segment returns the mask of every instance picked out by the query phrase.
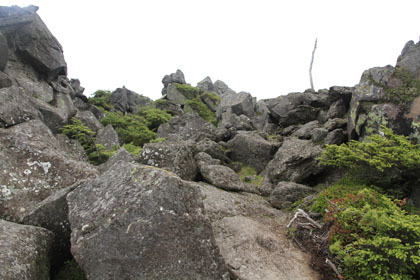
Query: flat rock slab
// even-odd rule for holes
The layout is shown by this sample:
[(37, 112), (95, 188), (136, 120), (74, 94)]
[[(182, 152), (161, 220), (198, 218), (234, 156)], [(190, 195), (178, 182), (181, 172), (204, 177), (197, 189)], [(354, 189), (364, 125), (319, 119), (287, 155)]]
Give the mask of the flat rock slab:
[(71, 239), (73, 255), (90, 279), (228, 279), (228, 273), (214, 240), (212, 229), (209, 220), (205, 218), (200, 192), (195, 184), (183, 180), (171, 172), (148, 166), (119, 161), (99, 177), (76, 189), (67, 196), (72, 234)]
[(291, 217), (288, 213), (272, 208), (266, 200), (258, 195), (246, 193), (232, 193), (221, 190), (204, 183), (199, 183), (206, 213), (212, 222), (213, 230), (217, 244), (229, 270), (235, 279), (248, 280), (288, 280), (292, 279), (307, 280), (321, 279), (318, 273), (312, 270), (309, 265), (310, 257), (294, 246), (286, 236), (286, 226)]

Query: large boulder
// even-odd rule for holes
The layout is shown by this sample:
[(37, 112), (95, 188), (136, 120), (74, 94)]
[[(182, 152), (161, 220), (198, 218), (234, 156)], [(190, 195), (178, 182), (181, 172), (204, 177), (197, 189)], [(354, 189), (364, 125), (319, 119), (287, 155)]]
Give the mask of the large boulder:
[(198, 88), (203, 91), (205, 91), (214, 92), (215, 90), (213, 83), (210, 77), (208, 76), (201, 81), (197, 83), (197, 88)]
[(239, 175), (234, 172), (233, 170), (226, 166), (220, 165), (211, 165), (204, 163), (206, 162), (201, 161), (198, 165), (201, 174), (204, 180), (214, 186), (225, 190), (232, 191), (243, 191), (247, 190)]
[(229, 94), (235, 94), (236, 92), (229, 88), (227, 84), (222, 81), (218, 80), (214, 83), (214, 89), (217, 94), (222, 97)]
[(163, 124), (157, 129), (158, 137), (168, 138), (172, 134), (176, 134), (183, 140), (188, 140), (199, 141), (208, 138), (212, 140), (217, 140), (218, 133), (216, 127), (212, 124), (207, 122), (199, 116), (191, 114), (186, 114), (170, 119), (167, 124)]
[(290, 182), (280, 181), (276, 186), (270, 195), (269, 200), (272, 206), (281, 209), (290, 207), (293, 203), (297, 201), (302, 199), (308, 195), (313, 193), (316, 191), (312, 188), (301, 184), (293, 183), (295, 182)]
[(418, 79), (420, 79), (420, 41), (416, 44), (412, 41), (408, 41), (410, 42), (407, 42), (402, 51), (400, 56), (398, 58), (397, 62), (396, 67), (401, 67), (407, 70), (411, 73)]
[(163, 142), (145, 144), (139, 157), (139, 162), (148, 165), (165, 169), (173, 172), (185, 180), (194, 180), (198, 174), (198, 170), (194, 158), (194, 149), (192, 143), (181, 141), (171, 142), (173, 141), (165, 141)]
[(104, 128), (103, 126), (91, 111), (82, 111), (78, 110), (75, 116), (75, 118), (79, 119), (81, 122), (91, 130), (94, 132), (96, 132)]
[(117, 88), (111, 95), (109, 100), (111, 104), (113, 104), (115, 109), (124, 113), (137, 113), (141, 108), (152, 104), (153, 101), (149, 98), (139, 94), (124, 87), (122, 88)]
[(200, 192), (195, 184), (184, 181), (172, 173), (153, 167), (119, 161), (111, 168), (99, 177), (76, 189), (67, 196), (70, 222), (72, 229), (72, 252), (75, 258), (90, 279), (229, 279), (223, 260), (215, 243), (211, 226), (205, 216)]
[(86, 162), (79, 161), (79, 155), (66, 154), (63, 148), (64, 142), (58, 141), (49, 129), (39, 120), (32, 120), (14, 126), (7, 129), (0, 129), (0, 164), (2, 168), (0, 175), (0, 184), (1, 188), (0, 199), (0, 218), (6, 219), (12, 221), (20, 221), (22, 217), (34, 209), (37, 204), (52, 194), (61, 189), (73, 184), (78, 180), (85, 178), (95, 177), (98, 173), (96, 169)]
[(96, 143), (99, 144), (103, 145), (106, 149), (110, 149), (114, 146), (119, 146), (119, 140), (117, 132), (116, 132), (111, 124), (109, 124), (103, 128), (102, 128), (97, 131), (96, 138)]
[(243, 163), (248, 166), (254, 167), (259, 174), (272, 159), (278, 148), (278, 146), (272, 142), (268, 141), (255, 132), (248, 132), (240, 131), (234, 138), (227, 142), (228, 146), (230, 150), (229, 157), (234, 161), (238, 161)]
[(24, 8), (15, 7), (1, 7), (0, 16), (0, 27), (5, 36), (10, 40), (14, 42), (14, 50), (19, 57), (34, 68), (49, 81), (53, 80), (59, 75), (66, 75), (67, 69), (63, 54), (63, 50), (60, 44), (57, 40), (51, 33), (47, 27), (36, 13), (37, 8), (32, 7)]
[(182, 71), (178, 69), (175, 73), (171, 73), (170, 75), (165, 75), (163, 79), (162, 80), (164, 87), (162, 90), (162, 95), (166, 95), (167, 93), (167, 88), (169, 84), (175, 83), (182, 84), (186, 84), (185, 78), (183, 73)]
[(320, 279), (318, 273), (310, 268), (309, 256), (297, 248), (293, 244), (286, 236), (285, 226), (290, 218), (289, 214), (273, 208), (263, 197), (248, 193), (235, 193), (223, 191), (205, 183), (199, 183), (204, 203), (205, 213), (211, 220), (216, 241), (222, 255), (231, 273), (233, 279), (256, 280), (285, 280), (294, 279), (311, 280)]
[(236, 94), (230, 94), (223, 96), (217, 110), (217, 115), (219, 119), (225, 111), (239, 116), (243, 114), (250, 118), (255, 117), (255, 103), (252, 97), (249, 93), (245, 92), (241, 92)]
[(321, 173), (325, 169), (319, 163), (318, 158), (322, 152), (322, 148), (318, 145), (309, 140), (303, 140), (292, 137), (284, 140), (283, 145), (279, 148), (272, 161), (269, 162), (263, 173), (268, 178), (271, 183), (276, 184), (281, 181), (290, 181), (300, 183), (306, 183), (307, 179), (311, 179), (311, 184), (317, 183), (316, 182), (313, 177)]
[(52, 245), (54, 234), (47, 230), (39, 227), (16, 224), (0, 219), (0, 278), (6, 280), (22, 279), (31, 280), (46, 280), (50, 279), (49, 275), (50, 271), (51, 243)]

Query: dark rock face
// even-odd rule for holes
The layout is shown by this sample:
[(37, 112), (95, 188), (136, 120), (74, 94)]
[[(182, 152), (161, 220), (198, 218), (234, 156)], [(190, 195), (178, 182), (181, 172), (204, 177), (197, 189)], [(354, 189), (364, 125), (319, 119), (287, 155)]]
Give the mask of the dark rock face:
[(407, 70), (420, 80), (420, 43), (419, 41), (416, 45), (413, 41), (408, 41), (410, 42), (407, 42), (400, 55), (397, 62), (396, 67), (402, 67)]
[(303, 140), (295, 138), (287, 138), (279, 149), (275, 155), (273, 160), (269, 163), (263, 173), (267, 176), (270, 182), (276, 184), (281, 181), (290, 181), (300, 183), (304, 183), (306, 179), (313, 175), (319, 174), (324, 168), (319, 164), (317, 158), (322, 154), (322, 148), (309, 140)]
[(110, 103), (114, 105), (115, 109), (120, 111), (124, 113), (137, 113), (141, 107), (144, 107), (152, 104), (152, 100), (150, 98), (146, 97), (127, 89), (125, 87), (116, 89), (111, 95), (110, 98)]
[(49, 262), (50, 258), (51, 246), (54, 235), (48, 230), (38, 227), (22, 225), (6, 221), (0, 219), (0, 278), (6, 280), (18, 279), (39, 280), (46, 280), (50, 279), (49, 274), (50, 266)]
[(229, 157), (234, 161), (239, 161), (243, 163), (248, 166), (254, 167), (259, 174), (272, 159), (277, 150), (278, 146), (273, 143), (268, 141), (261, 137), (258, 133), (254, 132), (240, 132), (231, 140), (227, 143), (230, 150)]
[(172, 134), (176, 134), (183, 140), (188, 140), (199, 141), (203, 139), (208, 138), (214, 141), (217, 137), (217, 130), (215, 126), (207, 122), (200, 117), (195, 115), (189, 114), (185, 114), (181, 116), (173, 118), (167, 123), (161, 125), (158, 129), (158, 137), (168, 138)]
[(293, 203), (301, 199), (310, 194), (316, 192), (311, 188), (304, 185), (295, 183), (291, 182), (280, 181), (276, 186), (270, 196), (269, 201), (273, 207), (281, 209), (290, 207)]
[(29, 64), (40, 73), (50, 82), (60, 75), (66, 75), (67, 71), (66, 63), (64, 59), (62, 47), (37, 14), (35, 13), (37, 9), (12, 7), (1, 7), (0, 16), (0, 28), (4, 36), (15, 43), (16, 52), (23, 60)]
[(110, 123), (106, 127), (98, 130), (96, 136), (96, 143), (99, 144), (103, 145), (106, 149), (110, 149), (114, 146), (119, 146), (119, 141), (117, 132), (114, 129)]
[(61, 189), (73, 184), (78, 180), (96, 176), (98, 173), (96, 169), (86, 162), (79, 161), (76, 155), (66, 154), (63, 148), (64, 143), (57, 140), (48, 128), (40, 120), (34, 120), (16, 125), (7, 129), (0, 129), (0, 162), (3, 170), (0, 175), (0, 183), (1, 187), (0, 200), (0, 217), (12, 221), (18, 221), (29, 212), (33, 210), (36, 205), (50, 195)]
[(6, 37), (0, 32), (0, 71), (4, 71), (5, 68), (8, 60), (8, 45)]
[(173, 172), (185, 180), (194, 180), (196, 177), (198, 172), (195, 160), (194, 159), (194, 151), (191, 143), (185, 142), (177, 142), (166, 141), (162, 142), (145, 144), (139, 158), (139, 162), (148, 165), (165, 169)]
[(228, 279), (228, 274), (215, 243), (210, 223), (205, 217), (199, 189), (195, 186), (164, 170), (120, 161), (98, 178), (76, 189), (67, 196), (70, 212), (69, 216), (72, 229), (72, 253), (87, 275), (88, 279)]

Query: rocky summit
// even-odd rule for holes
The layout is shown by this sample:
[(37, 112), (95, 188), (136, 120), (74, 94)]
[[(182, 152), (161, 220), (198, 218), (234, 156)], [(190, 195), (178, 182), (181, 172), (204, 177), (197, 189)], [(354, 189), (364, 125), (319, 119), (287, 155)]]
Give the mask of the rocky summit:
[[(290, 279), (336, 279), (351, 274), (349, 259), (342, 260), (330, 242), (339, 230), (351, 230), (332, 226), (349, 205), (339, 206), (342, 201), (326, 190), (354, 174), (347, 168), (337, 168), (320, 161), (329, 147), (343, 147), (350, 143), (364, 143), (388, 133), (388, 128), (414, 143), (420, 143), (420, 43), (408, 42), (394, 66), (374, 67), (362, 73), (360, 83), (352, 87), (333, 86), (328, 89), (292, 93), (269, 99), (257, 100), (251, 93), (234, 91), (224, 82), (206, 77), (195, 86), (188, 84), (181, 69), (163, 77), (162, 98), (155, 101), (124, 87), (111, 91), (99, 90), (87, 97), (79, 79), (69, 79), (62, 47), (38, 15), (36, 6), (23, 7), (0, 7), (0, 234), (0, 278), (5, 280), (84, 279), (225, 279), (251, 280)], [(411, 173), (399, 181), (405, 200), (396, 204), (410, 203), (413, 220), (420, 203), (419, 180), (404, 184)], [(322, 220), (325, 210), (332, 215), (338, 213), (333, 220)], [(418, 270), (409, 268), (410, 279), (420, 276)], [(318, 242), (318, 256), (310, 244)], [(394, 264), (388, 263), (386, 271), (392, 271)], [(417, 158), (413, 153), (409, 169)], [(324, 205), (316, 212), (322, 197)], [(297, 220), (298, 230), (290, 228)], [(400, 173), (393, 173), (393, 181)], [(372, 279), (359, 277), (347, 279)]]

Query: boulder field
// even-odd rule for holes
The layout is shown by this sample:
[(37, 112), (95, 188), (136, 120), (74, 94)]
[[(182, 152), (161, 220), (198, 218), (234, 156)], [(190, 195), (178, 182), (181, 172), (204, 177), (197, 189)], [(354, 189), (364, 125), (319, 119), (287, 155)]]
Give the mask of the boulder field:
[[(320, 274), (312, 268), (309, 256), (288, 239), (286, 227), (292, 216), (286, 209), (295, 202), (314, 195), (316, 185), (333, 181), (336, 172), (321, 165), (318, 160), (326, 144), (340, 144), (352, 139), (360, 140), (379, 131), (381, 124), (392, 128), (395, 132), (415, 138), (419, 136), (420, 98), (415, 83), (420, 77), (420, 43), (407, 42), (395, 66), (375, 67), (364, 72), (359, 83), (353, 87), (334, 86), (328, 89), (292, 93), (269, 99), (257, 100), (249, 92), (235, 92), (226, 83), (206, 77), (194, 87), (187, 83), (183, 72), (179, 70), (163, 77), (162, 99), (155, 101), (123, 87), (111, 93), (109, 99), (113, 111), (122, 115), (135, 114), (150, 106), (167, 111), (172, 118), (155, 129), (156, 136), (165, 141), (144, 144), (138, 156), (124, 149), (117, 129), (99, 122), (107, 113), (87, 99), (79, 80), (68, 78), (62, 47), (38, 15), (36, 6), (23, 7), (0, 7), (0, 182), (0, 278), (5, 280), (20, 279), (37, 280), (54, 279), (54, 272), (66, 263), (75, 262), (87, 279), (238, 279), (242, 280), (321, 279)], [(95, 141), (107, 149), (118, 147), (118, 151), (102, 165), (91, 164), (81, 143), (62, 134), (62, 128), (70, 123), (76, 117), (95, 135)]]

